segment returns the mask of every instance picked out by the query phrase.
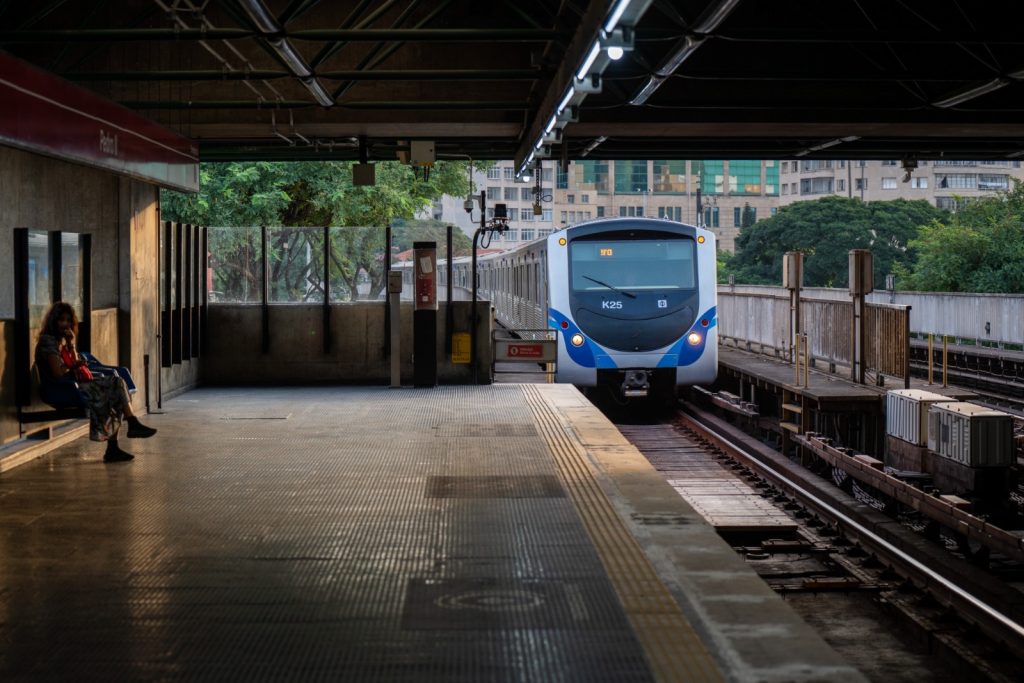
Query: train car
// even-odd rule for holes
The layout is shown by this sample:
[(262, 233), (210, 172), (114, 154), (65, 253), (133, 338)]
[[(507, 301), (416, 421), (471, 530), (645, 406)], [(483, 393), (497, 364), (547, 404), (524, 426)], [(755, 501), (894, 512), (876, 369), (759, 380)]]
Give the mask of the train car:
[[(674, 395), (678, 386), (712, 383), (717, 375), (717, 319), (716, 250), (713, 232), (667, 220), (636, 218), (598, 219), (570, 227), (514, 250), (481, 258), (478, 265), (480, 297), (492, 300), (499, 323), (513, 330), (552, 328), (558, 331), (558, 358), (555, 380), (583, 387), (605, 386), (622, 396)], [(457, 271), (471, 267), (468, 262), (454, 264), (459, 281), (472, 282)]]

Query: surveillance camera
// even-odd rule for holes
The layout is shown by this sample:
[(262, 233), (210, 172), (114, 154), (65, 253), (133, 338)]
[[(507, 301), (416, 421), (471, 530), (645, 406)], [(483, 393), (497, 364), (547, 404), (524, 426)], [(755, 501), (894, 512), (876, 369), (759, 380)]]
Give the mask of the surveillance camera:
[(463, 206), (465, 211), (471, 214), (474, 209), (474, 203), (473, 199), (467, 198), (464, 202)]

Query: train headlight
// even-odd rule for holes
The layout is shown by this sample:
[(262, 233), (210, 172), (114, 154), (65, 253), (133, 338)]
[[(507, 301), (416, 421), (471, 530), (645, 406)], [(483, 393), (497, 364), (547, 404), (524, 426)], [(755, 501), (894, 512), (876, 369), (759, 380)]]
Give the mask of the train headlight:
[(576, 333), (572, 335), (570, 340), (573, 345), (577, 347), (582, 346), (585, 340), (582, 334)]
[(697, 237), (697, 241), (699, 244), (703, 244), (705, 241), (705, 237), (703, 236), (699, 236)]
[(566, 238), (562, 237), (563, 238), (559, 238), (558, 242), (560, 246), (565, 246), (567, 242)]
[(688, 335), (687, 340), (690, 344), (695, 346), (700, 344), (702, 340), (702, 335), (697, 332), (692, 332)]

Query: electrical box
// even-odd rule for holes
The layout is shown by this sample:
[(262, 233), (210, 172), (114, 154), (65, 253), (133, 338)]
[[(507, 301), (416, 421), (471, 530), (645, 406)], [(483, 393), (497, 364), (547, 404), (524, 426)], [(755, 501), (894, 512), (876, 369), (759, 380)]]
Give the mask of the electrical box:
[(366, 163), (359, 163), (352, 166), (353, 182), (353, 186), (371, 186), (375, 185), (375, 165)]
[(388, 272), (388, 292), (394, 294), (400, 294), (403, 289), (403, 273), (400, 271), (393, 270)]
[(852, 295), (865, 295), (873, 292), (873, 258), (870, 250), (858, 249), (849, 250), (849, 290)]
[(783, 287), (790, 289), (800, 289), (802, 286), (803, 254), (799, 252), (785, 252), (783, 260)]
[(930, 407), (935, 404), (954, 401), (951, 398), (923, 390), (904, 389), (887, 391), (886, 414), (886, 434), (920, 446), (927, 446), (929, 422), (928, 416)]
[(934, 403), (929, 409), (929, 423), (928, 448), (938, 455), (970, 467), (1009, 467), (1015, 460), (1013, 429), (1013, 416), (987, 407), (963, 402)]
[(432, 167), (436, 161), (435, 148), (435, 143), (432, 141), (412, 141), (410, 144), (410, 163), (414, 166), (425, 166)]

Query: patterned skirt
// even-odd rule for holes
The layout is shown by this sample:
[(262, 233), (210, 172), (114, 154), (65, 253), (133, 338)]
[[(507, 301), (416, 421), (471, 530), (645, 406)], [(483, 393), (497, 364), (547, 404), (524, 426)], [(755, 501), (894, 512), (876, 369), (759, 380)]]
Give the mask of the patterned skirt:
[(99, 376), (90, 381), (78, 383), (80, 390), (85, 394), (88, 415), (90, 420), (90, 439), (94, 441), (106, 441), (117, 436), (124, 414), (125, 409), (130, 400), (126, 386), (122, 378), (118, 376)]

